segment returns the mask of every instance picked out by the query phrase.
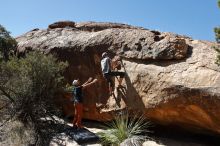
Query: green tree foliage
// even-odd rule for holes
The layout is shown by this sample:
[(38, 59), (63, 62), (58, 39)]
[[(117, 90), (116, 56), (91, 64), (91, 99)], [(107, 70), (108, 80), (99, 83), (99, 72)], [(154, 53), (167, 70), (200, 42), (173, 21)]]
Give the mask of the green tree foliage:
[(0, 27), (0, 61), (5, 60), (6, 62), (9, 58), (9, 54), (14, 52), (16, 48), (17, 44), (16, 40), (10, 36), (10, 34), (1, 24)]
[[(220, 27), (215, 27), (214, 30), (215, 34), (215, 38), (218, 44), (219, 42), (220, 44)], [(220, 49), (218, 47), (214, 47), (214, 49), (215, 49), (217, 53), (216, 64), (220, 65)], [(218, 6), (220, 9), (220, 0), (218, 0)]]
[(220, 27), (215, 27), (214, 30), (215, 34), (215, 38), (218, 43), (220, 43)]
[(216, 64), (220, 65), (220, 49), (217, 47), (215, 46), (213, 47), (217, 53), (216, 59), (215, 62)]
[(63, 79), (62, 73), (67, 64), (63, 62), (58, 62), (56, 58), (51, 55), (45, 55), (39, 52), (30, 52), (23, 58), (12, 57), (6, 62), (0, 62), (0, 100), (7, 100), (10, 115), (14, 115), (25, 125), (32, 125), (37, 137), (39, 145), (44, 145), (45, 139), (49, 135), (45, 135), (45, 130), (46, 132), (49, 126), (42, 121), (50, 116), (53, 120), (53, 115), (58, 113), (60, 111), (55, 104), (56, 100), (56, 96), (58, 92), (62, 89), (63, 85)]

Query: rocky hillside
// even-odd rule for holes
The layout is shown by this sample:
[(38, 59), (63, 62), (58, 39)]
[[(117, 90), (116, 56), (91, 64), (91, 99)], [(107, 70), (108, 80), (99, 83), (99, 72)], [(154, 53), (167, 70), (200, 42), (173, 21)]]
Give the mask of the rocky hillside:
[[(197, 130), (205, 132), (212, 132), (220, 134), (220, 69), (215, 63), (216, 53), (212, 47), (215, 43), (205, 41), (193, 40), (187, 37), (171, 33), (154, 31), (123, 24), (111, 23), (103, 23), (91, 22), (77, 23), (69, 21), (64, 21), (49, 25), (47, 29), (35, 29), (23, 35), (17, 37), (18, 45), (18, 50), (21, 54), (29, 50), (40, 50), (46, 53), (55, 53), (60, 60), (68, 61), (70, 65), (65, 72), (66, 79), (71, 83), (73, 79), (79, 78), (84, 81), (91, 76), (99, 79), (99, 82), (85, 92), (85, 99), (84, 118), (102, 121), (112, 119), (115, 112), (120, 110), (127, 109), (134, 111), (141, 111), (150, 119), (160, 124), (167, 125), (176, 125), (193, 130)], [(122, 57), (122, 70), (127, 74), (123, 84), (125, 88), (115, 88), (115, 96), (108, 96), (107, 92), (108, 88), (102, 75), (100, 66), (101, 54), (106, 50), (111, 56), (118, 55)], [(71, 104), (65, 104), (64, 109), (65, 114), (72, 113), (72, 109)], [(67, 100), (67, 97), (63, 97), (62, 101)], [(115, 81), (117, 85), (117, 79)]]

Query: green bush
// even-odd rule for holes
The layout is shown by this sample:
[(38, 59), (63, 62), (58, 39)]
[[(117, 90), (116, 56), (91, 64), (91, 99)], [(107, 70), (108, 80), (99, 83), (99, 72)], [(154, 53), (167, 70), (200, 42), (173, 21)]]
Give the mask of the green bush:
[(214, 30), (215, 34), (215, 38), (218, 43), (220, 42), (220, 28), (219, 27), (215, 27)]
[(46, 132), (49, 127), (41, 120), (50, 117), (53, 119), (53, 115), (57, 115), (60, 111), (55, 104), (56, 100), (56, 94), (64, 87), (62, 73), (67, 64), (63, 62), (58, 62), (56, 58), (51, 55), (45, 55), (39, 52), (30, 52), (23, 58), (11, 57), (8, 62), (0, 62), (0, 100), (7, 100), (9, 114), (9, 118), (14, 115), (25, 125), (32, 125), (36, 135), (39, 145), (43, 145), (43, 141), (49, 135), (45, 135), (45, 130)]
[(14, 53), (16, 48), (17, 44), (16, 40), (12, 37), (11, 37), (9, 32), (1, 25), (0, 26), (0, 62), (4, 60), (7, 61), (9, 58), (10, 53)]
[[(215, 38), (218, 44), (219, 42), (220, 44), (220, 27), (215, 27), (214, 30), (215, 34)], [(216, 64), (220, 65), (220, 49), (216, 47), (213, 48), (215, 49), (217, 53)], [(218, 6), (220, 9), (220, 0), (218, 0)]]
[(128, 113), (122, 114), (121, 114), (116, 117), (114, 121), (108, 124), (107, 123), (106, 129), (108, 129), (103, 132), (98, 133), (101, 138), (101, 143), (102, 141), (103, 145), (120, 145), (122, 142), (127, 141), (133, 145), (137, 145), (137, 143), (141, 143), (143, 141), (147, 139), (146, 133), (149, 132), (148, 129), (149, 125), (150, 126), (149, 122), (147, 122), (143, 116), (136, 117), (138, 116), (129, 117), (129, 114)]
[(220, 65), (220, 49), (216, 47), (213, 47), (217, 53), (217, 55), (215, 63), (219, 65)]

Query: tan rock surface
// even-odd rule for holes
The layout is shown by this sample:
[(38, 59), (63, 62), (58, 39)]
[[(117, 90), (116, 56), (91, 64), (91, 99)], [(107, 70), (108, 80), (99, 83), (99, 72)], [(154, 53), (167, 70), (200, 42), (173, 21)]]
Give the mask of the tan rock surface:
[[(141, 28), (118, 24), (114, 24), (115, 28), (112, 24), (87, 22), (80, 25), (76, 23), (75, 27), (80, 26), (80, 29), (69, 27), (56, 28), (52, 29), (31, 31), (17, 38), (19, 51), (24, 52), (31, 49), (43, 51), (47, 53), (57, 53), (58, 59), (68, 61), (70, 65), (65, 72), (65, 76), (70, 83), (73, 79), (78, 78), (84, 81), (91, 76), (99, 79), (98, 83), (85, 92), (86, 99), (85, 103), (84, 118), (101, 121), (111, 120), (115, 112), (124, 109), (131, 109), (135, 111), (142, 111), (149, 119), (162, 124), (169, 124), (178, 125), (193, 130), (199, 130), (217, 133), (220, 133), (220, 69), (215, 63), (216, 53), (212, 47), (216, 43), (195, 40), (175, 34), (152, 31)], [(122, 57), (123, 65), (122, 70), (127, 73), (124, 83), (125, 89), (115, 89), (115, 95), (117, 98), (107, 96), (107, 86), (105, 81), (102, 76), (100, 66), (101, 52), (108, 51), (111, 56), (118, 55)], [(72, 114), (72, 108), (67, 108), (64, 112)]]

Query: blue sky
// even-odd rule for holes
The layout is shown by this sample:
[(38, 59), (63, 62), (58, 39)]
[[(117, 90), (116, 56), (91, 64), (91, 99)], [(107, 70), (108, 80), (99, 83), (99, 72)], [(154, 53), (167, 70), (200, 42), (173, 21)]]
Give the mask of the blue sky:
[(63, 20), (69, 20), (79, 22), (87, 21), (108, 22), (119, 22), (137, 26), (141, 26), (149, 29), (158, 30), (164, 32), (172, 32), (192, 37), (194, 39), (215, 41), (213, 28), (220, 25), (220, 10), (217, 6), (217, 0), (7, 0), (1, 1), (0, 16), (0, 23), (10, 31), (12, 36), (18, 36), (26, 32), (35, 28), (43, 29), (53, 22)]

